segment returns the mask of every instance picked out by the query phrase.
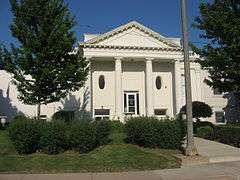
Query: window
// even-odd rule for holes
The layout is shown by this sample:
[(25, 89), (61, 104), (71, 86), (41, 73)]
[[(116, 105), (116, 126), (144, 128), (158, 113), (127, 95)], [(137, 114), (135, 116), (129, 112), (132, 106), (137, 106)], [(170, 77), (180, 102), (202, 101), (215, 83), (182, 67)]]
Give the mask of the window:
[(215, 115), (216, 123), (225, 123), (225, 119), (224, 112), (220, 111), (216, 112), (215, 111)]
[(219, 90), (218, 88), (213, 88), (213, 91), (214, 95), (221, 95), (222, 94)]
[(104, 89), (105, 85), (105, 79), (104, 75), (100, 75), (99, 78), (99, 87), (100, 89)]
[(154, 109), (154, 114), (157, 116), (166, 116), (167, 114), (167, 109)]
[(160, 76), (157, 76), (156, 78), (155, 85), (156, 83), (156, 87), (159, 91), (161, 89), (162, 85), (162, 81)]
[(94, 116), (96, 120), (109, 119), (110, 113), (110, 109), (105, 109), (101, 108), (103, 109), (94, 109)]
[(124, 113), (127, 114), (131, 114), (131, 115), (133, 114), (138, 115), (139, 113), (139, 93), (137, 92), (124, 92)]

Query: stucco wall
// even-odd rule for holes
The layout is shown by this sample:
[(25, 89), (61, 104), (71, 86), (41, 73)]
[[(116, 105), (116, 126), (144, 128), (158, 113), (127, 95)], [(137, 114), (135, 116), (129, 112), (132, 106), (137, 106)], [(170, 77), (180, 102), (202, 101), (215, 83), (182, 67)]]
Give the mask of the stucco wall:
[(123, 70), (122, 77), (122, 88), (123, 92), (126, 91), (138, 91), (139, 93), (139, 111), (140, 115), (144, 115), (146, 114), (145, 103), (145, 62), (141, 61), (129, 62), (131, 61), (126, 61), (122, 63), (122, 72)]
[[(173, 100), (174, 102), (173, 95), (173, 87), (174, 83), (173, 76), (173, 64), (171, 63), (154, 62), (153, 65), (153, 82), (154, 102), (154, 109), (167, 109), (167, 115), (171, 117), (175, 116), (174, 115), (173, 112)], [(156, 77), (159, 76), (161, 77), (162, 85), (161, 89), (158, 90), (156, 87)]]
[[(95, 62), (93, 60), (92, 65), (92, 73), (93, 79), (92, 77), (93, 85), (93, 109), (98, 109), (105, 108), (110, 109), (110, 114), (111, 118), (114, 118), (115, 112), (115, 66), (113, 61), (105, 61)], [(100, 90), (98, 80), (99, 82), (99, 76), (102, 75), (105, 77), (105, 85), (104, 89), (101, 89)]]

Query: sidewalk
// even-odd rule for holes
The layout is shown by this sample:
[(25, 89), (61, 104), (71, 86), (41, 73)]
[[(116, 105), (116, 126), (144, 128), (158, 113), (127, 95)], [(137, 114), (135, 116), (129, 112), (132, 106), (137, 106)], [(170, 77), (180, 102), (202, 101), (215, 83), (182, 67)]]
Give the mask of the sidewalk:
[(211, 141), (199, 138), (194, 138), (196, 146), (198, 150), (198, 153), (202, 156), (209, 158), (209, 162), (212, 163), (221, 162), (240, 161), (240, 148), (238, 148), (224, 144), (213, 141)]
[(0, 180), (210, 180), (240, 180), (240, 161), (236, 162), (217, 163), (201, 165), (191, 166), (185, 167), (178, 169), (161, 170), (149, 171), (134, 172), (114, 173), (77, 173), (71, 174), (73, 173), (65, 174), (14, 174), (16, 175), (10, 174), (0, 174)]

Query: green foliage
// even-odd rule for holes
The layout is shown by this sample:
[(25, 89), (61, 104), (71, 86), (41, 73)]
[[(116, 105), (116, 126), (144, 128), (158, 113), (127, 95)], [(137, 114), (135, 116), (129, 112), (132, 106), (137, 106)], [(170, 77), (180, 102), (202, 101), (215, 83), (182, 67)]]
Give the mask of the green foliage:
[(10, 120), (12, 121), (23, 120), (30, 119), (24, 115), (18, 115), (14, 117), (12, 117), (14, 118)]
[(186, 119), (183, 119), (181, 114), (177, 114), (177, 116), (176, 120), (179, 125), (179, 126), (181, 130), (181, 137), (184, 138), (185, 138), (187, 131), (187, 126)]
[(197, 121), (193, 123), (193, 132), (196, 133), (197, 133), (197, 130), (198, 128), (208, 126), (213, 128), (216, 126), (214, 124), (208, 121)]
[(218, 89), (223, 92), (228, 92), (232, 91), (239, 92), (240, 88), (240, 82), (239, 84), (240, 74), (239, 58), (240, 56), (240, 12), (240, 0), (214, 0), (209, 2), (207, 1), (202, 1), (199, 6), (200, 12), (200, 16), (195, 18), (195, 23), (192, 25), (202, 31), (202, 33), (200, 36), (207, 44), (201, 47), (192, 46), (193, 51), (201, 56), (205, 60), (199, 60), (200, 65), (201, 63), (202, 68), (208, 70), (210, 79), (206, 79), (206, 83), (212, 87)]
[(65, 122), (69, 123), (70, 121), (74, 120), (74, 114), (75, 112), (73, 111), (62, 110), (55, 112), (52, 117), (53, 120), (56, 120)]
[(66, 124), (62, 122), (56, 121), (52, 121), (54, 122), (50, 122), (44, 123), (44, 125), (42, 127), (40, 140), (39, 144), (39, 148), (44, 152), (48, 154), (57, 154), (67, 149), (66, 130)]
[(20, 47), (11, 46), (11, 51), (3, 47), (0, 50), (0, 59), (4, 64), (4, 69), (13, 75), (13, 81), (16, 86), (19, 93), (18, 97), (23, 103), (32, 105), (39, 104), (46, 104), (57, 101), (65, 97), (71, 91), (79, 90), (85, 83), (88, 73), (88, 63), (84, 57), (81, 49), (74, 53), (74, 45), (76, 41), (75, 35), (72, 29), (76, 23), (74, 17), (71, 16), (67, 6), (63, 0), (37, 0), (39, 1), (26, 0), (22, 1), (18, 0), (11, 0), (11, 10), (13, 14), (13, 21), (10, 26), (13, 37), (17, 38), (20, 44)]
[[(211, 117), (213, 113), (212, 110), (212, 108), (207, 104), (203, 102), (195, 101), (193, 101), (192, 104), (192, 112), (193, 118), (198, 118), (196, 119), (203, 117), (201, 118)], [(185, 105), (181, 108), (180, 113), (181, 114), (186, 114), (186, 105)]]
[(134, 144), (135, 144), (146, 147), (157, 147), (167, 149), (180, 149), (183, 141), (182, 132), (181, 127), (179, 122), (175, 120), (168, 120), (170, 119), (163, 120), (159, 120), (153, 117), (135, 117), (137, 118), (133, 118), (129, 119), (126, 123), (126, 126), (127, 142)]
[(114, 132), (120, 133), (124, 132), (124, 127), (125, 129), (124, 123), (120, 122), (122, 121), (116, 120), (112, 120), (111, 122), (110, 120), (111, 131)]
[(202, 126), (204, 127), (199, 127), (197, 130), (197, 134), (196, 135), (201, 138), (210, 139), (211, 139), (212, 135), (213, 137), (213, 132), (214, 132), (212, 127), (208, 126)]
[(178, 154), (180, 151), (172, 150), (154, 149), (144, 148), (140, 148), (136, 146), (128, 144), (114, 144), (103, 146), (86, 154), (82, 155), (76, 152), (70, 151), (66, 153), (62, 153), (55, 155), (43, 155), (38, 153), (24, 156), (16, 154), (12, 145), (5, 131), (0, 131), (0, 173), (7, 173), (11, 172), (16, 174), (25, 172), (32, 173), (53, 173), (96, 172), (114, 172), (135, 170), (145, 170), (162, 169), (177, 168), (181, 166), (176, 160), (173, 155)]
[(90, 123), (86, 122), (85, 122), (76, 121), (72, 122), (69, 128), (68, 138), (68, 142), (69, 142), (71, 148), (80, 152), (81, 153), (86, 153), (94, 149), (98, 144), (95, 130), (94, 126)]
[(95, 129), (95, 133), (98, 146), (99, 145), (103, 145), (108, 143), (110, 139), (109, 138), (111, 130), (111, 128), (110, 121), (108, 120), (102, 120), (98, 121), (95, 121), (91, 124), (93, 125)]
[(240, 148), (240, 128), (239, 126), (235, 126), (225, 125), (223, 126), (216, 126), (214, 129), (214, 140), (219, 141), (219, 142), (234, 146)]
[(40, 133), (40, 122), (38, 122), (38, 121), (26, 118), (27, 119), (19, 119), (12, 122), (11, 123), (8, 129), (9, 136), (15, 147), (16, 151), (20, 154), (27, 154), (35, 152), (38, 148), (39, 147)]

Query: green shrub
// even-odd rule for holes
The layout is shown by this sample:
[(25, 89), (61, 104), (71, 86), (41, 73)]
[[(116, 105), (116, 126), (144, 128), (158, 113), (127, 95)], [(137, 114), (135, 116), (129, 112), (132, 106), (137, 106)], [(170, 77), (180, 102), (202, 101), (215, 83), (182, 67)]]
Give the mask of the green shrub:
[(71, 148), (80, 152), (81, 153), (86, 153), (94, 149), (98, 144), (97, 140), (96, 135), (95, 127), (90, 123), (86, 122), (75, 121), (70, 124), (68, 135), (68, 141), (70, 145)]
[(193, 123), (193, 131), (195, 135), (197, 133), (197, 129), (201, 127), (208, 126), (212, 127), (213, 128), (216, 126), (212, 123), (208, 121), (199, 121), (199, 120)]
[(53, 114), (52, 119), (54, 120), (58, 120), (63, 121), (69, 123), (69, 122), (74, 120), (74, 116), (75, 112), (74, 111), (60, 110)]
[(64, 151), (66, 148), (67, 150), (66, 131), (66, 124), (62, 122), (54, 121), (50, 122), (46, 122), (42, 127), (40, 140), (39, 145), (40, 149), (44, 152), (48, 154), (57, 154)]
[[(211, 117), (213, 113), (212, 110), (212, 108), (207, 104), (206, 103), (197, 101), (193, 101), (192, 104), (192, 114), (193, 118), (200, 119), (198, 118), (202, 118)], [(184, 105), (180, 110), (180, 114), (186, 114), (186, 105)]]
[(29, 154), (34, 152), (38, 149), (40, 137), (40, 127), (39, 125), (40, 123), (34, 120), (28, 118), (24, 118), (22, 117), (21, 119), (15, 120), (11, 122), (9, 127), (8, 130), (9, 136), (15, 147), (16, 151), (20, 154)]
[(24, 115), (20, 114), (21, 115), (17, 115), (10, 120), (12, 121), (21, 120), (25, 120), (29, 118)]
[(234, 146), (239, 148), (240, 146), (240, 127), (238, 126), (234, 126), (226, 125), (224, 126), (216, 126), (214, 129), (214, 140), (230, 145)]
[(98, 146), (99, 145), (103, 145), (108, 143), (110, 139), (109, 138), (111, 130), (111, 128), (110, 121), (108, 120), (102, 120), (98, 121), (95, 121), (91, 124), (93, 125), (95, 129), (95, 133)]
[(135, 144), (146, 147), (157, 147), (167, 149), (180, 149), (183, 141), (183, 137), (181, 127), (179, 122), (175, 120), (168, 120), (170, 119), (163, 120), (159, 120), (153, 117), (137, 117), (135, 118), (131, 118), (126, 122), (126, 126), (127, 142), (134, 144)]
[(202, 126), (204, 127), (199, 127), (197, 130), (197, 136), (201, 138), (210, 139), (212, 139), (213, 133), (214, 131), (212, 127), (208, 126)]
[(124, 123), (120, 122), (122, 121), (116, 120), (112, 120), (111, 122), (110, 120), (111, 131), (114, 132), (120, 133), (124, 132)]
[(181, 131), (181, 137), (184, 138), (185, 138), (187, 130), (187, 126), (186, 119), (183, 119), (181, 114), (178, 114), (176, 120), (178, 124), (179, 122), (179, 124)]

